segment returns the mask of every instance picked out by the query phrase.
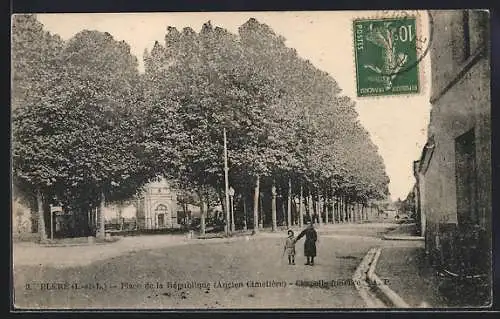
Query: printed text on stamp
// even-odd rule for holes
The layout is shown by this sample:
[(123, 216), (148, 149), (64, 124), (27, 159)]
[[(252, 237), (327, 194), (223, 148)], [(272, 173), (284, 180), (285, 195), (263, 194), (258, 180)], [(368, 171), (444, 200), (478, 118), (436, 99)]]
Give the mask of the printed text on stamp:
[(417, 58), (416, 18), (410, 17), (404, 18), (368, 19), (354, 21), (354, 40), (357, 89), (357, 95), (361, 97), (366, 96), (410, 94), (419, 92), (419, 82)]

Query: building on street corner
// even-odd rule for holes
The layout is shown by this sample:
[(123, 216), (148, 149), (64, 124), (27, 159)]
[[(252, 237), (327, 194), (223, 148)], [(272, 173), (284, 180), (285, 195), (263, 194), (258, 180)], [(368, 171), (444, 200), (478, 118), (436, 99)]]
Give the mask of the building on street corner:
[(430, 256), (433, 263), (450, 274), (490, 275), (491, 271), (491, 110), (490, 92), (489, 23), (488, 12), (476, 10), (458, 10), (454, 11), (432, 11), (433, 38), (440, 40), (431, 42), (430, 53), (432, 78), (430, 123), (428, 130), (428, 140), (423, 149), (420, 159), (414, 162), (414, 173), (416, 180), (417, 210), (420, 214), (421, 229), (425, 238), (426, 251)]
[(138, 201), (137, 210), (138, 229), (154, 229), (175, 228), (179, 228), (180, 224), (178, 218), (178, 203), (177, 198), (178, 192), (164, 179), (159, 181), (150, 183), (145, 187), (144, 191)]
[(413, 174), (415, 179), (415, 183), (412, 189), (413, 194), (414, 198), (416, 223), (418, 227), (418, 229), (420, 236), (425, 236), (426, 230), (426, 217), (425, 213), (422, 209), (421, 205), (422, 201), (421, 187), (420, 176), (421, 172), (420, 171), (420, 160), (418, 160), (413, 162)]

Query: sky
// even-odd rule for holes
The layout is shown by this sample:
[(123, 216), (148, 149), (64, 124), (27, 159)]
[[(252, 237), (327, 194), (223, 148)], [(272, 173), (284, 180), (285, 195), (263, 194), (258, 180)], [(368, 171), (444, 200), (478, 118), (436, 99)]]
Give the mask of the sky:
[[(168, 25), (180, 30), (185, 27), (190, 27), (199, 32), (204, 22), (211, 21), (212, 25), (224, 28), (236, 34), (239, 26), (252, 17), (272, 28), (274, 32), (285, 37), (287, 46), (295, 48), (300, 56), (311, 61), (316, 67), (329, 73), (337, 82), (342, 90), (341, 94), (346, 95), (355, 101), (360, 122), (370, 134), (372, 140), (377, 146), (380, 154), (383, 158), (390, 181), (389, 190), (393, 200), (405, 198), (414, 183), (412, 163), (419, 158), (427, 137), (430, 108), (430, 63), (427, 55), (419, 65), (419, 69), (423, 74), (422, 89), (420, 94), (409, 96), (374, 97), (357, 98), (356, 93), (356, 86), (353, 42), (352, 21), (357, 18), (378, 17), (381, 13), (365, 11), (318, 11), (314, 12), (213, 12), (179, 13), (157, 13), (37, 14), (38, 19), (45, 25), (46, 30), (58, 34), (66, 40), (83, 30), (96, 30), (110, 33), (118, 42), (123, 40), (130, 45), (132, 53), (138, 58), (139, 68), (143, 70), (143, 54), (145, 49), (151, 50), (156, 40), (163, 44)], [(418, 28), (424, 37), (428, 33), (426, 16), (422, 15)]]

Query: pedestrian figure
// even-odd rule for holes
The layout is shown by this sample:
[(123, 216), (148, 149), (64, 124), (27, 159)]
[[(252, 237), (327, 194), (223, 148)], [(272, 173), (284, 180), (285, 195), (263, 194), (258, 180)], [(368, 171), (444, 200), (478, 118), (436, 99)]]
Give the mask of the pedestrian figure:
[(306, 237), (304, 245), (304, 255), (306, 256), (307, 260), (306, 265), (314, 266), (314, 259), (316, 256), (316, 249), (317, 233), (313, 226), (313, 225), (312, 221), (309, 221), (307, 227), (300, 233), (296, 239), (296, 241), (297, 241), (304, 236)]
[(294, 236), (294, 232), (292, 230), (288, 230), (288, 236), (285, 243), (283, 254), (287, 253), (289, 265), (295, 265), (295, 259), (294, 261), (295, 255), (295, 246), (296, 240)]

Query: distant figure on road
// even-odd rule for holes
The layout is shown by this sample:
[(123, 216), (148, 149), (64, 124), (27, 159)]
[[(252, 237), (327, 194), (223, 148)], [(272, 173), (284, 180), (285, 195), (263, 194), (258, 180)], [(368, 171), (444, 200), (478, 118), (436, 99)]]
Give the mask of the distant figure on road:
[(294, 261), (295, 255), (295, 250), (296, 238), (294, 237), (294, 233), (292, 230), (288, 230), (288, 236), (285, 243), (283, 255), (285, 252), (287, 253), (289, 265), (295, 265), (295, 259)]
[(307, 260), (306, 265), (314, 266), (314, 259), (316, 256), (316, 249), (317, 233), (314, 228), (313, 225), (312, 221), (309, 221), (308, 224), (307, 228), (302, 231), (295, 240), (297, 241), (305, 235), (306, 239), (304, 245), (304, 255), (306, 256)]

